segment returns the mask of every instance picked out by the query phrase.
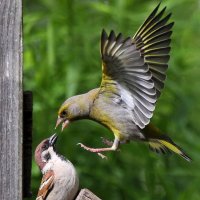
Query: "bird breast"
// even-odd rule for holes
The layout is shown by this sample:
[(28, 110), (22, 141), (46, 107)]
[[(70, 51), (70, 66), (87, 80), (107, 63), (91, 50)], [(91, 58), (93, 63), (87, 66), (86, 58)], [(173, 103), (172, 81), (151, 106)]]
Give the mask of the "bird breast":
[(136, 138), (140, 137), (140, 132), (133, 120), (132, 113), (132, 111), (128, 109), (128, 108), (124, 102), (117, 96), (112, 94), (111, 96), (107, 96), (105, 95), (99, 96), (99, 98), (95, 100), (94, 104), (91, 109), (90, 116), (90, 118), (96, 121), (110, 129), (119, 139), (128, 139), (133, 137), (134, 139), (134, 134)]
[(58, 161), (54, 162), (53, 170), (55, 175), (54, 181), (54, 185), (52, 190), (48, 196), (47, 200), (54, 200), (52, 199), (61, 200), (70, 200), (74, 199), (74, 198), (77, 193), (79, 186), (79, 181), (77, 173), (74, 167), (70, 161), (60, 160), (56, 160)]

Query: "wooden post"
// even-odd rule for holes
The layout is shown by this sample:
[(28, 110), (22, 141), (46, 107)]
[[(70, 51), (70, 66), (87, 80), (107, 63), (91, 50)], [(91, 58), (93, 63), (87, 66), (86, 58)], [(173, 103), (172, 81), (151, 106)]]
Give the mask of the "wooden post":
[(21, 0), (0, 0), (0, 168), (0, 200), (21, 200), (22, 198), (22, 34), (21, 30), (22, 20), (22, 4)]
[(90, 190), (86, 189), (81, 189), (81, 190), (76, 199), (74, 200), (102, 200), (100, 198), (93, 194)]

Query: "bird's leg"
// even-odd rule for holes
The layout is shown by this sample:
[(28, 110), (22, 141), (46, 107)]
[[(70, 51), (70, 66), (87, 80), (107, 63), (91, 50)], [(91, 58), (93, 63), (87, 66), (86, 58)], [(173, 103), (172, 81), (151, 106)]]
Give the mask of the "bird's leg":
[(81, 143), (78, 143), (78, 145), (79, 145), (86, 150), (94, 153), (97, 153), (100, 157), (105, 158), (106, 158), (106, 156), (100, 153), (103, 152), (110, 151), (114, 151), (118, 150), (120, 142), (118, 138), (115, 138), (115, 139), (111, 147), (105, 148), (91, 148), (86, 146)]
[[(111, 141), (103, 137), (101, 137), (103, 143), (106, 145), (111, 147), (113, 145), (113, 141)], [(130, 142), (129, 140), (124, 140), (120, 141), (120, 144), (126, 144)]]
[(113, 145), (113, 141), (111, 141), (103, 137), (101, 137), (103, 143), (106, 145), (111, 147)]

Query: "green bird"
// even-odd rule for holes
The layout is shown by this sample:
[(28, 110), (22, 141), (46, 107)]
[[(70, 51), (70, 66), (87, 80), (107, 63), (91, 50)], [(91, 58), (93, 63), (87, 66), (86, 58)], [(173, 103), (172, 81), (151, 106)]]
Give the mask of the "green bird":
[(92, 90), (87, 93), (71, 97), (62, 104), (58, 112), (58, 117), (56, 125), (62, 124), (62, 130), (71, 122), (82, 119), (89, 119), (97, 122), (103, 125), (112, 131), (114, 135), (114, 142), (104, 141), (110, 147), (102, 148), (91, 148), (79, 143), (85, 149), (91, 152), (94, 152), (104, 158), (102, 152), (109, 151), (115, 151), (119, 149), (120, 144), (126, 143), (132, 140), (147, 142), (152, 150), (165, 153), (170, 150), (178, 154), (188, 161), (192, 161), (190, 157), (166, 135), (150, 123), (157, 100), (161, 93), (166, 77), (166, 73), (168, 66), (172, 28), (174, 24), (173, 22), (168, 23), (171, 13), (164, 16), (166, 7), (159, 11), (160, 3), (153, 11), (141, 26), (133, 37), (124, 38), (120, 32), (117, 36), (112, 30), (109, 35), (103, 30), (101, 37), (101, 47), (100, 47), (102, 62), (102, 79), (100, 87)]

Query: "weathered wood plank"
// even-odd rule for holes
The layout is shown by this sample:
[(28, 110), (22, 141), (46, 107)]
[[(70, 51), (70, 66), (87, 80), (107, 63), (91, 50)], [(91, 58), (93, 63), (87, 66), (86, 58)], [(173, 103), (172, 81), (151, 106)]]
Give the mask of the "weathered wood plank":
[(0, 173), (0, 200), (22, 200), (22, 66), (21, 68), (22, 62), (22, 40), (21, 36), (22, 12), (22, 4), (21, 0), (0, 0), (0, 153), (0, 164), (1, 168)]
[(81, 190), (76, 199), (74, 200), (102, 200), (99, 198), (90, 191), (91, 190), (85, 189), (81, 189)]

